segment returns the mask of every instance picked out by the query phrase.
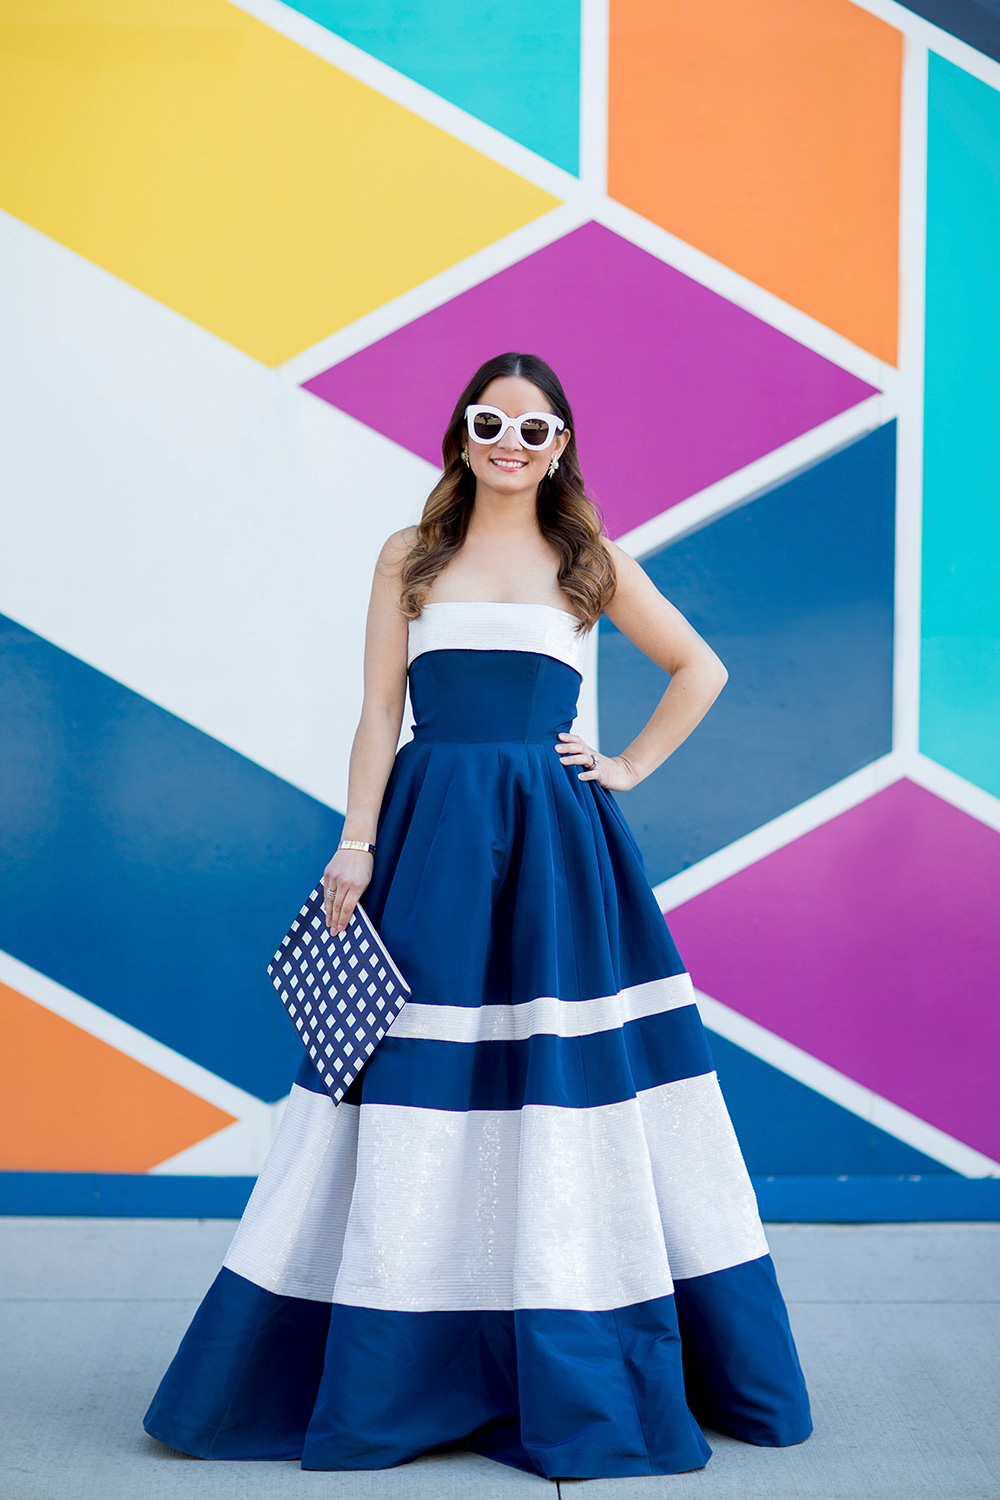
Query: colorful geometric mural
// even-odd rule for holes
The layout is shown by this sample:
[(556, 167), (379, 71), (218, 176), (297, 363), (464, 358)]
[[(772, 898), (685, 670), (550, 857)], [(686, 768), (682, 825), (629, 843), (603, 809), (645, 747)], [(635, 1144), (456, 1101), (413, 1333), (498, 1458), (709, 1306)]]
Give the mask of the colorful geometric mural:
[[(695, 734), (627, 796), (629, 821), (642, 845), (650, 879), (657, 883), (696, 863), (887, 753), (892, 745), (892, 707), (896, 424), (889, 423), (785, 482), (643, 558), (643, 566), (658, 588), (711, 640), (732, 674), (725, 691)], [(601, 733), (626, 746), (646, 723), (667, 683), (663, 672), (605, 617), (599, 624), (599, 699)]]
[(455, 0), (409, 0), (404, 12), (389, 0), (378, 0), (363, 7), (340, 0), (293, 0), (295, 9), (474, 116), (572, 173), (579, 167), (580, 9), (575, 0), (480, 0), (473, 11)]
[(1000, 14), (990, 0), (948, 0), (899, 0), (907, 9), (924, 18), (936, 28), (940, 28), (968, 44), (989, 58), (1000, 60)]
[(996, 796), (1000, 796), (1000, 507), (997, 502), (1000, 467), (1000, 285), (995, 248), (1000, 241), (1000, 93), (941, 58), (930, 57), (929, 68), (928, 133), (928, 205), (922, 604), (921, 747), (926, 754)]
[(611, 0), (609, 190), (613, 197), (887, 361), (896, 361), (900, 108), (903, 38), (898, 30), (846, 0), (714, 0), (710, 6), (695, 0)]
[(1000, 1157), (995, 1063), (1000, 1049), (1000, 1010), (996, 1003), (996, 976), (1000, 969), (1000, 925), (996, 921), (996, 893), (1000, 885), (1000, 833), (903, 778), (670, 912), (671, 928), (703, 990), (902, 1108), (992, 1158)]
[[(0, 616), (0, 716), (19, 730), (0, 739), (1, 839), (9, 856), (0, 867), (0, 949), (269, 1103), (283, 1096), (299, 1045), (275, 999), (265, 968), (274, 951), (274, 912), (294, 912), (340, 836), (343, 817), (246, 758), (5, 617)], [(63, 872), (73, 891), (53, 921), (53, 872)], [(200, 1019), (209, 1011), (215, 1024), (206, 1029)]]
[(556, 368), (572, 393), (582, 466), (615, 538), (876, 393), (868, 385), (600, 225), (591, 221), (305, 383), (305, 387), (432, 462), (440, 462), (440, 438), (455, 400), (470, 372), (501, 347), (532, 348)]
[[(4, 1108), (0, 1121), (0, 1145), (6, 1170), (142, 1173), (236, 1121), (234, 1117), (12, 989), (0, 983), (0, 1018), (5, 1042), (0, 1054), (0, 1079)], [(113, 1099), (114, 1110), (101, 1106)]]
[(78, 6), (57, 0), (39, 0), (28, 21), (7, 27), (8, 45), (0, 50), (0, 137), (25, 144), (0, 156), (0, 203), (5, 209), (272, 367), (555, 206), (556, 199), (223, 0), (130, 0), (126, 13), (112, 0)]
[[(43, 0), (0, 23), (0, 306), (8, 431), (0, 458), (6, 544), (0, 555), (0, 1008), (0, 1208), (11, 1212), (238, 1213), (275, 1131), (301, 1046), (265, 975), (276, 942), (337, 843), (363, 683), (361, 655), (370, 573), (383, 540), (417, 516), (439, 470), (441, 430), (474, 366), (506, 348), (535, 351), (555, 365), (574, 407), (584, 474), (612, 535), (718, 651), (731, 676), (694, 736), (620, 803), (696, 988), (722, 1085), (766, 1218), (984, 1217), (1000, 1215), (996, 914), (1000, 892), (1000, 669), (995, 488), (1000, 297), (992, 267), (1000, 226), (1000, 65), (971, 24), (881, 0), (720, 0), (714, 7), (611, 0), (608, 31), (572, 0), (537, 7), (413, 5), (142, 0)], [(585, 661), (579, 731), (614, 755), (641, 729), (666, 685), (666, 675), (605, 618)]]

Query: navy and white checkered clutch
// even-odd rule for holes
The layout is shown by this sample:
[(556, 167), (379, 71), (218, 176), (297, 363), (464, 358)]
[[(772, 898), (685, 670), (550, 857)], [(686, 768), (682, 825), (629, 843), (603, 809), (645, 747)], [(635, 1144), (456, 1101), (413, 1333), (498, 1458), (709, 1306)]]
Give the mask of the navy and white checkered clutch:
[(359, 901), (344, 932), (333, 935), (327, 926), (323, 910), (324, 894), (322, 883), (311, 892), (268, 967), (268, 973), (331, 1097), (338, 1103), (397, 1016), (411, 990), (400, 973)]

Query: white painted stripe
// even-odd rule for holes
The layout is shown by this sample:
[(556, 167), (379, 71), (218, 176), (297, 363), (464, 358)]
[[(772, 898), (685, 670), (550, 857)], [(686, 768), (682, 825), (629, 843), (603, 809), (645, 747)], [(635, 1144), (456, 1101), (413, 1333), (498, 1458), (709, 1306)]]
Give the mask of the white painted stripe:
[[(547, 212), (383, 304), (287, 360), (276, 372), (279, 379), (293, 388), (450, 301), (466, 291), (560, 239), (591, 219), (588, 203), (576, 199)], [(428, 493), (442, 470), (435, 468), (426, 486)]]
[(717, 1000), (697, 991), (697, 1002), (703, 1021), (707, 1027), (872, 1124), (965, 1176), (971, 1178), (1000, 1176), (1000, 1164), (895, 1104)]
[(617, 233), (718, 294), (889, 395), (894, 393), (897, 377), (896, 369), (809, 315), (635, 212), (611, 199), (603, 199), (593, 203), (593, 216)]
[(992, 828), (1000, 831), (1000, 800), (923, 755), (900, 749), (880, 758), (818, 794), (654, 887), (654, 893), (665, 914), (867, 800), (902, 778), (909, 779)]
[(892, 399), (884, 394), (871, 397), (690, 497), (617, 538), (618, 544), (634, 557), (640, 558), (697, 529), (708, 521), (751, 501), (776, 484), (786, 481), (851, 442), (882, 425), (896, 415)]
[(149, 1169), (155, 1175), (257, 1176), (274, 1140), (285, 1105), (285, 1100), (270, 1105), (227, 1081), (5, 952), (0, 951), (0, 980), (45, 1009), (236, 1118), (234, 1122)]
[(241, 1120), (253, 1121), (266, 1135), (271, 1129), (272, 1107), (105, 1010), (4, 952), (0, 952), (0, 980), (40, 1005), (140, 1063)]
[(471, 1007), (426, 1004), (407, 1001), (388, 1033), (397, 1038), (464, 1043), (487, 1041), (519, 1041), (535, 1035), (553, 1035), (566, 1038), (579, 1037), (621, 1027), (625, 1022), (696, 1003), (690, 974), (684, 973), (623, 989), (618, 994), (576, 1002), (545, 996), (518, 1004), (487, 1004)]
[(533, 1308), (597, 1310), (626, 1306), (671, 1292), (673, 1280), (719, 1270), (764, 1255), (768, 1248), (749, 1177), (714, 1072), (650, 1090), (623, 1102), (583, 1110), (531, 1104), (520, 1110), (455, 1112), (386, 1105), (334, 1106), (329, 1098), (294, 1087), (280, 1132), (224, 1262), (230, 1270), (275, 1293), (376, 1309), (407, 1311)]
[(370, 54), (279, 0), (233, 0), (237, 7), (380, 94), (559, 198), (580, 190), (579, 181), (572, 174)]
[[(0, 609), (50, 641), (330, 806), (345, 807), (352, 737), (363, 703), (362, 657), (372, 572), (381, 546), (392, 531), (419, 519), (421, 506), (437, 475), (434, 467), (312, 395), (283, 385), (275, 374), (205, 330), (15, 218), (0, 212), (0, 297), (4, 334), (4, 438), (0, 460), (5, 532), (0, 554)], [(324, 692), (315, 692), (315, 646), (333, 619), (339, 644), (324, 660)], [(84, 368), (88, 377), (53, 384), (43, 372)], [(343, 556), (335, 603), (329, 597), (329, 560)], [(296, 704), (295, 711), (274, 713), (275, 702)], [(44, 559), (44, 566), (24, 567), (24, 558)]]
[(239, 1120), (151, 1168), (150, 1175), (241, 1176), (256, 1177), (261, 1170), (276, 1136), (286, 1101), (282, 1100), (247, 1118)]
[(665, 914), (857, 805), (906, 774), (904, 759), (895, 753), (880, 758), (688, 868), (658, 884), (653, 890)]
[(920, 16), (895, 0), (851, 0), (854, 4), (889, 23), (919, 45), (933, 50), (989, 85), (1000, 90), (1000, 63)]
[(957, 774), (922, 754), (915, 754), (906, 774), (914, 781), (943, 800), (947, 801), (991, 828), (1000, 831), (1000, 799)]
[[(608, 20), (606, 0), (584, 0), (581, 15), (581, 175), (579, 179), (483, 121), (278, 0), (234, 0), (242, 10), (423, 119), (589, 216), (608, 218), (626, 214), (638, 221), (638, 229), (618, 231), (642, 245), (644, 229), (670, 243), (671, 252), (660, 257), (806, 344), (866, 378), (859, 366), (872, 370), (882, 363), (848, 340), (690, 246), (606, 198)], [(892, 0), (854, 0), (860, 7), (889, 22), (920, 47), (928, 47), (995, 88), (1000, 88), (1000, 64)], [(871, 382), (881, 387), (894, 373), (891, 366), (881, 365), (888, 374)], [(726, 284), (714, 287), (716, 277)]]
[(580, 177), (582, 186), (592, 194), (603, 196), (607, 187), (609, 58), (609, 0), (580, 0)]
[[(583, 189), (550, 211), (419, 284), (289, 359), (279, 369), (279, 379), (296, 386), (347, 358), (563, 237), (593, 219), (674, 268), (876, 387), (884, 396), (883, 421), (893, 414), (898, 371), (840, 335), (691, 246), (614, 201)], [(757, 487), (760, 481), (751, 475), (751, 483)]]

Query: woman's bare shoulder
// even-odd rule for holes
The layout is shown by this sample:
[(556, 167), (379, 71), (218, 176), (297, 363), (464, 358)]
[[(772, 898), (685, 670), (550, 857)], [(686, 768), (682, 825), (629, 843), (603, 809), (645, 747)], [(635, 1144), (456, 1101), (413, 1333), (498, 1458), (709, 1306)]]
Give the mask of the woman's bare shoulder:
[(601, 541), (614, 566), (616, 581), (615, 598), (623, 597), (633, 589), (639, 581), (646, 576), (640, 564), (627, 552), (615, 542), (606, 536), (602, 536)]
[(417, 539), (419, 529), (417, 525), (410, 525), (394, 532), (386, 539), (379, 554), (378, 563), (380, 568), (393, 574), (399, 573), (405, 560)]
[(632, 566), (639, 567), (634, 558), (617, 543), (603, 534), (600, 539), (601, 543), (616, 565), (623, 567), (627, 572)]

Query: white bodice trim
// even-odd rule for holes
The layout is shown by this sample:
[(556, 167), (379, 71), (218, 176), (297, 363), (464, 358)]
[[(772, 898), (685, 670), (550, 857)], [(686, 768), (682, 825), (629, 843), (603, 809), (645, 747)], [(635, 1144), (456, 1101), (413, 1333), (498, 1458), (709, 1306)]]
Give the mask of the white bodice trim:
[(582, 674), (580, 665), (583, 648), (589, 633), (577, 634), (578, 617), (551, 605), (485, 601), (468, 602), (439, 601), (423, 605), (422, 614), (408, 625), (408, 665), (423, 652), (444, 649), (516, 650), (547, 655), (564, 662)]

